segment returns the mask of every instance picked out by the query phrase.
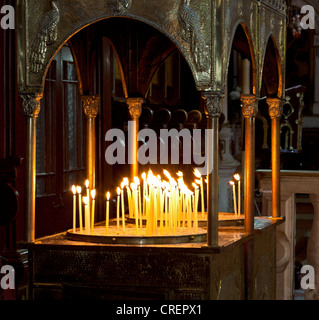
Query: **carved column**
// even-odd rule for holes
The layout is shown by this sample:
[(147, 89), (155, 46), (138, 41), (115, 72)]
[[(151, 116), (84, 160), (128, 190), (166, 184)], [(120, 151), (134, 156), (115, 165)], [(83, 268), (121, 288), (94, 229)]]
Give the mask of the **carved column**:
[(279, 122), (282, 114), (281, 105), (281, 100), (278, 98), (268, 98), (267, 103), (269, 107), (269, 115), (271, 119), (271, 146), (272, 168), (272, 216), (275, 218), (281, 216), (280, 207), (280, 122)]
[(23, 109), (24, 115), (27, 121), (26, 152), (26, 190), (25, 195), (26, 203), (25, 201), (26, 227), (26, 241), (31, 242), (35, 242), (35, 212), (36, 190), (36, 128), (37, 120), (41, 107), (40, 102), (43, 96), (43, 93), (21, 93), (20, 96), (23, 100)]
[(142, 111), (142, 105), (145, 99), (141, 98), (127, 98), (126, 101), (128, 108), (131, 121), (129, 125), (130, 131), (129, 129), (128, 146), (128, 152), (129, 162), (131, 166), (130, 177), (133, 182), (134, 178), (138, 176), (138, 140), (137, 140), (139, 129), (139, 119), (141, 115)]
[(255, 188), (255, 118), (257, 114), (257, 101), (255, 95), (241, 95), (242, 108), (242, 112), (245, 119), (245, 193), (244, 191), (245, 198), (244, 203), (245, 225), (245, 231), (251, 234), (254, 230), (254, 210)]
[(207, 127), (208, 131), (207, 138), (207, 161), (208, 165), (207, 176), (208, 179), (207, 184), (207, 246), (218, 246), (218, 226), (219, 204), (219, 120), (222, 110), (222, 94), (219, 92), (202, 92), (202, 97), (205, 102), (205, 112), (207, 119)]
[(100, 96), (92, 95), (82, 96), (81, 97), (84, 112), (86, 117), (86, 172), (86, 176), (89, 181), (90, 187), (91, 189), (95, 189), (96, 156), (96, 127), (95, 120), (98, 114), (99, 110), (99, 103), (101, 99)]

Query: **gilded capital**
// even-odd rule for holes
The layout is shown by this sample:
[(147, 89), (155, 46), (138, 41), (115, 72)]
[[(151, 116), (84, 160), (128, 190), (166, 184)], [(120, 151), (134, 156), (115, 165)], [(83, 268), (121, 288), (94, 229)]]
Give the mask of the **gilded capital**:
[(271, 119), (276, 118), (281, 118), (282, 114), (282, 104), (280, 99), (278, 98), (267, 98), (267, 101), (266, 99), (269, 109), (269, 115)]
[(205, 103), (205, 113), (208, 118), (213, 117), (220, 117), (222, 112), (222, 102), (223, 94), (220, 92), (203, 91), (202, 94), (202, 98), (204, 99)]
[(24, 116), (26, 117), (37, 118), (40, 112), (41, 108), (41, 99), (43, 98), (43, 94), (42, 92), (40, 93), (20, 93), (20, 97), (22, 98), (23, 102), (23, 108)]
[(242, 111), (244, 118), (252, 118), (257, 116), (258, 109), (257, 104), (258, 106), (258, 101), (255, 95), (241, 95), (242, 109)]
[(142, 113), (142, 104), (144, 103), (144, 99), (142, 98), (128, 98), (127, 97), (126, 102), (128, 106), (128, 110), (131, 118), (134, 119), (139, 119)]
[(89, 95), (85, 96), (81, 96), (81, 98), (83, 105), (83, 109), (85, 114), (87, 118), (93, 118), (97, 117), (99, 110), (99, 103), (101, 99), (101, 97), (96, 95)]

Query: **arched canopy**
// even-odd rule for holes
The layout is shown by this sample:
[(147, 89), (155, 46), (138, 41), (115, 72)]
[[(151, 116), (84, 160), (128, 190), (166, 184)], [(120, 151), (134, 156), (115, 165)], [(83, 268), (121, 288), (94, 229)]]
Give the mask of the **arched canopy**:
[[(17, 0), (17, 13), (20, 24), (18, 31), (18, 79), (20, 92), (42, 92), (46, 71), (53, 57), (63, 44), (83, 29), (104, 20), (121, 19), (125, 18), (141, 22), (152, 27), (169, 40), (183, 55), (191, 70), (198, 90), (223, 91), (226, 83), (228, 63), (232, 44), (238, 25), (242, 26), (248, 42), (253, 68), (256, 72), (256, 77), (253, 81), (257, 97), (261, 86), (261, 72), (268, 39), (266, 35), (272, 33), (277, 42), (282, 64), (284, 60), (286, 25), (286, 8), (284, 0), (279, 0), (274, 3), (268, 0), (245, 0), (233, 1), (229, 0), (221, 1), (203, 0), (199, 1), (189, 0), (176, 0), (158, 1), (152, 0), (146, 1), (118, 0), (44, 0)], [(37, 66), (33, 68), (34, 62), (32, 58), (36, 60)], [(283, 73), (285, 68), (280, 68)]]
[(266, 48), (263, 66), (263, 72), (262, 74), (263, 82), (266, 91), (265, 94), (268, 97), (281, 97), (283, 93), (282, 90), (283, 86), (283, 82), (281, 66), (281, 61), (276, 41), (272, 35), (271, 35), (268, 40)]
[[(248, 59), (251, 63), (252, 69), (252, 74), (251, 72), (252, 78), (251, 85), (252, 89), (251, 89), (253, 94), (256, 94), (257, 81), (256, 72), (256, 59), (254, 51), (254, 46), (249, 29), (245, 23), (241, 21), (238, 21), (233, 32), (232, 43), (231, 49), (234, 49), (241, 53), (242, 58)], [(229, 61), (231, 52), (229, 52), (229, 56), (228, 61)]]
[[(167, 37), (180, 51), (189, 65), (194, 77), (196, 85), (210, 87), (212, 80), (210, 62), (211, 17), (203, 13), (211, 9), (211, 1), (207, 0), (201, 1), (201, 6), (194, 4), (194, 8), (186, 1), (171, 0), (163, 2), (149, 1), (147, 5), (140, 1), (124, 0), (120, 1), (76, 0), (71, 2), (66, 0), (30, 1), (22, 1), (18, 0), (18, 14), (24, 22), (21, 27), (26, 31), (18, 34), (19, 44), (22, 49), (19, 59), (19, 88), (20, 92), (35, 91), (42, 91), (46, 72), (51, 60), (59, 49), (72, 37), (88, 26), (109, 18), (126, 18), (142, 22), (154, 28)], [(193, 12), (190, 22), (186, 11)], [(33, 68), (34, 56), (38, 64), (37, 68)], [(50, 37), (44, 38), (43, 33), (47, 33)]]

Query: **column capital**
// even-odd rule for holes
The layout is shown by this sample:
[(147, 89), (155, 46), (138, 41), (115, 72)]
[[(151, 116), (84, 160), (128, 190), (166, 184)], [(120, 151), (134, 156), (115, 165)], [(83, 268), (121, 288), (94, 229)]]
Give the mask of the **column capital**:
[(99, 105), (101, 98), (99, 95), (84, 95), (80, 97), (83, 104), (83, 109), (85, 114), (87, 118), (93, 118), (97, 117), (99, 110)]
[(251, 95), (251, 94), (249, 95), (241, 95), (242, 109), (242, 111), (244, 118), (252, 118), (257, 116), (258, 108), (258, 100), (255, 95)]
[(202, 97), (205, 102), (205, 113), (207, 118), (217, 118), (221, 116), (222, 110), (222, 99), (225, 95), (221, 92), (207, 91), (202, 91), (201, 93)]
[(19, 95), (20, 97), (23, 101), (23, 108), (24, 116), (26, 117), (33, 118), (37, 118), (40, 112), (41, 108), (41, 100), (43, 97), (43, 93), (41, 92), (37, 92), (33, 93), (20, 93)]
[(282, 114), (282, 102), (280, 98), (267, 98), (267, 100), (266, 101), (269, 107), (269, 115), (271, 119), (281, 118)]
[(128, 106), (128, 109), (130, 116), (133, 120), (138, 119), (139, 119), (142, 113), (142, 104), (144, 103), (144, 99), (139, 97), (135, 98), (126, 98), (126, 102)]

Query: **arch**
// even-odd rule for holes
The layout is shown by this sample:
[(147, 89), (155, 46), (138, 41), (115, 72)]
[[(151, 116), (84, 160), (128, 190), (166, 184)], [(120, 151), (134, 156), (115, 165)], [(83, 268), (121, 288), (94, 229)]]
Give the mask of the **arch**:
[[(230, 56), (231, 58), (231, 52), (234, 47), (235, 46), (238, 51), (244, 54), (247, 58), (251, 60), (252, 70), (252, 93), (256, 95), (257, 81), (257, 66), (255, 54), (254, 49), (254, 45), (252, 40), (251, 33), (249, 27), (245, 24), (244, 20), (238, 20), (236, 24), (234, 25), (230, 40), (231, 45), (229, 48), (227, 55), (226, 80), (228, 75)], [(245, 48), (244, 46), (239, 47), (239, 44), (244, 42), (249, 46)]]
[(48, 55), (46, 58), (46, 63), (43, 68), (40, 75), (41, 79), (39, 79), (40, 83), (41, 92), (43, 92), (46, 75), (50, 64), (59, 50), (63, 47), (63, 45), (71, 39), (71, 38), (82, 30), (92, 25), (104, 20), (122, 18), (137, 21), (144, 23), (160, 32), (163, 35), (171, 41), (180, 52), (182, 54), (190, 69), (194, 78), (195, 83), (200, 86), (199, 81), (198, 72), (195, 65), (190, 56), (187, 49), (182, 46), (171, 33), (166, 30), (153, 21), (146, 19), (142, 17), (129, 14), (125, 14), (125, 16), (107, 15), (101, 18), (95, 20), (89, 21), (85, 21), (75, 29), (74, 29), (63, 37), (59, 38), (60, 42), (55, 45), (55, 51), (50, 53), (48, 49)]
[(266, 45), (265, 47), (264, 54), (261, 66), (262, 74), (262, 80), (265, 85), (267, 92), (267, 97), (275, 97), (282, 98), (284, 93), (283, 83), (284, 83), (281, 64), (281, 60), (277, 43), (274, 36), (271, 32), (267, 39)]

